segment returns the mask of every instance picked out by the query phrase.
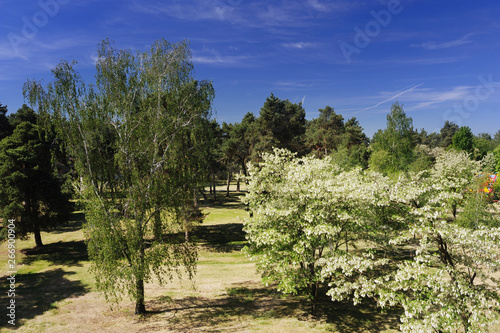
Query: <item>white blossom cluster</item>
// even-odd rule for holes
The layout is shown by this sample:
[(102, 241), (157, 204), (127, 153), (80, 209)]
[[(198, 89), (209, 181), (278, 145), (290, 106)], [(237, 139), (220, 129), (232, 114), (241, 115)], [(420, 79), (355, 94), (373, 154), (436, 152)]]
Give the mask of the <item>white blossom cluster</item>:
[(487, 224), (476, 223), (474, 228), (460, 225), (453, 216), (462, 214), (464, 202), (475, 193), (474, 179), (480, 168), (480, 162), (470, 161), (468, 154), (451, 151), (441, 152), (431, 170), (418, 173), (402, 174), (395, 180), (376, 172), (357, 169), (344, 171), (328, 157), (321, 160), (308, 157), (299, 158), (285, 150), (275, 149), (273, 154), (264, 154), (262, 164), (249, 166), (248, 193), (245, 200), (254, 215), (244, 223), (250, 245), (244, 251), (257, 259), (264, 281), (277, 283), (279, 289), (286, 293), (297, 293), (322, 284), (329, 286), (327, 294), (334, 300), (352, 299), (356, 304), (366, 297), (374, 298), (381, 307), (398, 306), (404, 310), (400, 327), (403, 332), (487, 332), (490, 325), (497, 320), (499, 311), (498, 279), (494, 277), (500, 266), (500, 228)]

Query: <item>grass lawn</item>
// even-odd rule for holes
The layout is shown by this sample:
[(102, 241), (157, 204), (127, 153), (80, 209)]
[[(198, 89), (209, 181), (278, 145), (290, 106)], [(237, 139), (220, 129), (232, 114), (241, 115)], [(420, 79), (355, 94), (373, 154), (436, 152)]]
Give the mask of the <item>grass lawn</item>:
[[(354, 308), (350, 302), (334, 303), (325, 297), (319, 304), (320, 318), (310, 318), (308, 301), (298, 296), (284, 296), (270, 287), (263, 286), (255, 270), (255, 264), (243, 255), (240, 250), (246, 242), (242, 228), (242, 219), (248, 215), (234, 191), (227, 199), (222, 192), (218, 196), (219, 201), (204, 206), (204, 212), (209, 214), (206, 219), (192, 234), (199, 244), (199, 259), (197, 273), (193, 281), (175, 278), (172, 282), (163, 286), (153, 283), (146, 284), (146, 309), (150, 312), (143, 317), (134, 316), (134, 304), (126, 298), (117, 305), (108, 304), (102, 295), (98, 294), (93, 287), (93, 277), (88, 273), (89, 264), (81, 226), (84, 217), (81, 212), (75, 212), (68, 225), (56, 231), (42, 234), (43, 248), (34, 250), (34, 240), (17, 240), (16, 319), (18, 332), (343, 332), (398, 332), (398, 318), (396, 313), (382, 314), (370, 301)], [(0, 301), (4, 310), (8, 301), (5, 274), (8, 270), (6, 242), (0, 245), (0, 253), (2, 272)], [(2, 314), (0, 332), (8, 332), (11, 328)]]

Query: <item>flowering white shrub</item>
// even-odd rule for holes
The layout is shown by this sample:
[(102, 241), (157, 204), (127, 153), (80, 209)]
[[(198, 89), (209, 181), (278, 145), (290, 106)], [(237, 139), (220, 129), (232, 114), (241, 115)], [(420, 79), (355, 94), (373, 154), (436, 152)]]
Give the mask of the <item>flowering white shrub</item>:
[(358, 168), (345, 173), (328, 158), (320, 160), (308, 157), (296, 158), (289, 151), (276, 149), (273, 154), (263, 154), (261, 163), (257, 166), (249, 165), (248, 193), (245, 199), (253, 213), (253, 217), (247, 220), (244, 227), (250, 244), (244, 251), (258, 259), (258, 268), (262, 273), (264, 282), (276, 282), (280, 291), (287, 293), (307, 292), (312, 300), (314, 313), (320, 283), (325, 279), (321, 271), (326, 258), (336, 258), (337, 253), (345, 246), (347, 252), (350, 245), (358, 239), (356, 232), (359, 228), (353, 215), (353, 207), (357, 206), (361, 196), (360, 185), (362, 177)]
[(329, 289), (327, 293), (333, 300), (352, 299), (356, 305), (364, 297), (373, 297), (381, 307), (400, 306), (405, 310), (401, 320), (401, 330), (405, 332), (486, 332), (489, 325), (497, 319), (499, 310), (498, 280), (492, 274), (500, 270), (500, 228), (484, 219), (475, 218), (473, 223), (463, 222), (470, 205), (466, 205), (458, 220), (450, 217), (450, 208), (456, 214), (458, 205), (469, 199), (475, 173), (479, 171), (480, 164), (469, 159), (467, 154), (451, 151), (440, 154), (432, 170), (405, 174), (394, 180), (372, 171), (363, 172), (359, 169), (343, 171), (329, 159), (297, 158), (288, 151), (276, 149), (273, 154), (265, 154), (261, 164), (249, 168), (249, 191), (246, 200), (255, 215), (244, 223), (250, 245), (244, 251), (257, 259), (264, 281), (277, 283), (280, 290), (287, 293), (308, 292), (313, 302), (313, 313), (320, 283), (328, 283)]

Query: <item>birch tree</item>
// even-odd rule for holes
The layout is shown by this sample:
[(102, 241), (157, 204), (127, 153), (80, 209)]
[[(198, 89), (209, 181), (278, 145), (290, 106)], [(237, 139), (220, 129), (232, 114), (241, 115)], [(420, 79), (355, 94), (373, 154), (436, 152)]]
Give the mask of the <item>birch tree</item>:
[(149, 51), (143, 53), (117, 49), (107, 39), (99, 45), (95, 84), (86, 84), (74, 68), (75, 63), (61, 62), (52, 72), (55, 80), (44, 87), (43, 82), (29, 81), (25, 84), (25, 95), (42, 116), (57, 123), (58, 135), (63, 139), (75, 161), (75, 166), (80, 176), (77, 186), (85, 207), (86, 218), (85, 231), (89, 254), (98, 287), (108, 299), (117, 300), (127, 293), (135, 302), (135, 314), (146, 313), (144, 287), (155, 275), (162, 284), (183, 268), (190, 278), (195, 272), (196, 250), (183, 236), (175, 237), (185, 226), (185, 203), (193, 198), (192, 186), (196, 163), (187, 157), (196, 148), (196, 140), (182, 140), (194, 133), (202, 118), (208, 118), (214, 93), (211, 82), (194, 80), (192, 73), (193, 68), (187, 43), (171, 44), (164, 40), (154, 42)]

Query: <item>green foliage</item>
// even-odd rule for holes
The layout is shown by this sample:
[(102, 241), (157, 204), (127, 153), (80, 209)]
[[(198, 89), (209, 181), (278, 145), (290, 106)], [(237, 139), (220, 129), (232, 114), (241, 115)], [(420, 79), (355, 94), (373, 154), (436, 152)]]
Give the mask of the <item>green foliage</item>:
[[(480, 168), (480, 162), (470, 160), (468, 153), (451, 150), (440, 154), (430, 171), (400, 173), (397, 179), (392, 179), (372, 170), (358, 170), (344, 171), (328, 157), (323, 159), (297, 158), (288, 151), (275, 150), (274, 154), (264, 154), (261, 165), (250, 167), (249, 190), (246, 200), (253, 211), (253, 217), (245, 222), (249, 243), (246, 253), (258, 259), (258, 266), (264, 281), (277, 283), (279, 289), (287, 293), (306, 292), (314, 302), (320, 285), (328, 281), (328, 295), (335, 301), (351, 298), (356, 304), (366, 297), (374, 297), (381, 307), (399, 306), (404, 309), (401, 319), (401, 331), (408, 332), (454, 331), (483, 332), (497, 319), (500, 305), (496, 288), (498, 281), (493, 274), (500, 268), (497, 245), (500, 238), (499, 220), (492, 215), (483, 195), (475, 191), (474, 179)], [(456, 219), (450, 219), (449, 208), (453, 207), (455, 214), (460, 203), (464, 206)], [(395, 259), (394, 254), (409, 249), (413, 255)], [(355, 248), (355, 244), (363, 244), (363, 248)]]
[(486, 133), (481, 133), (478, 135), (473, 137), (473, 150), (472, 157), (476, 160), (480, 160), (484, 158), (488, 153), (489, 152), (493, 150), (492, 143), (492, 139), (490, 135)]
[(498, 130), (494, 135), (492, 139), (492, 141), (491, 145), (492, 149), (494, 149), (500, 145), (500, 130)]
[(466, 126), (462, 126), (459, 130), (453, 137), (453, 140), (452, 147), (458, 150), (462, 150), (467, 152), (468, 153), (472, 153), (474, 148), (474, 137), (470, 128)]
[(495, 168), (495, 172), (500, 172), (500, 146), (498, 146), (494, 149), (493, 153), (494, 159), (495, 157), (496, 164)]
[(282, 100), (278, 98), (272, 94), (266, 100), (260, 111), (260, 115), (258, 119), (261, 139), (259, 143), (260, 145), (257, 151), (260, 152), (271, 151), (273, 147), (286, 148), (294, 152), (299, 152), (303, 150), (302, 136), (304, 135), (306, 127), (305, 112), (301, 103), (297, 104), (293, 103), (288, 100)]
[(322, 157), (331, 154), (335, 154), (335, 161), (340, 164), (349, 168), (357, 166), (367, 167), (368, 154), (367, 149), (369, 141), (355, 117), (351, 118), (345, 124), (342, 116), (337, 114), (329, 105), (323, 109), (319, 109), (320, 116), (308, 122), (305, 136), (306, 142), (307, 150), (313, 152), (315, 156)]
[(255, 117), (252, 113), (247, 113), (243, 118), (241, 123), (229, 124), (223, 123), (224, 139), (221, 146), (222, 153), (226, 161), (237, 164), (245, 176), (247, 173), (246, 165), (254, 156), (254, 160), (258, 158), (254, 154), (254, 146), (258, 140), (257, 129), (258, 124)]
[(488, 152), (483, 158), (481, 161), (482, 169), (483, 172), (490, 173), (495, 173), (495, 172), (497, 161), (495, 157), (493, 152)]
[(415, 160), (410, 166), (409, 170), (414, 172), (418, 172), (422, 171), (429, 170), (434, 161), (433, 160), (431, 150), (428, 146), (424, 145), (418, 145), (415, 149), (415, 154), (416, 158)]
[(342, 141), (343, 135), (345, 133), (344, 120), (342, 116), (335, 113), (334, 108), (327, 106), (323, 109), (319, 109), (319, 117), (309, 121), (307, 125), (306, 138), (307, 145), (309, 150), (315, 151), (318, 156), (324, 156), (336, 149)]
[(12, 127), (7, 117), (6, 118), (6, 114), (8, 111), (7, 106), (3, 105), (0, 102), (0, 141), (4, 138), (12, 134)]
[(499, 220), (495, 218), (490, 210), (490, 200), (484, 192), (482, 191), (484, 186), (478, 183), (476, 188), (479, 190), (469, 192), (465, 199), (462, 212), (457, 216), (457, 225), (461, 227), (476, 230), (485, 226), (490, 227), (500, 227)]
[[(135, 55), (129, 51), (115, 49), (107, 39), (101, 43), (98, 53), (96, 85), (86, 85), (70, 63), (62, 62), (53, 70), (55, 80), (46, 87), (37, 82), (27, 82), (25, 92), (31, 103), (40, 109), (43, 117), (56, 123), (56, 130), (74, 159), (81, 182), (77, 184), (85, 209), (87, 223), (85, 229), (89, 253), (99, 289), (112, 300), (127, 292), (136, 303), (136, 314), (145, 313), (144, 285), (155, 276), (162, 283), (169, 279), (183, 267), (190, 278), (195, 270), (196, 250), (188, 240), (189, 224), (204, 217), (196, 212), (196, 187), (203, 174), (198, 170), (205, 168), (203, 149), (212, 141), (206, 135), (210, 127), (208, 119), (214, 93), (211, 82), (193, 80), (188, 43), (171, 44), (163, 40), (155, 42), (149, 51)], [(184, 230), (186, 237), (175, 236)]]
[(246, 221), (244, 225), (250, 245), (245, 248), (246, 254), (259, 257), (258, 268), (262, 273), (264, 282), (278, 282), (278, 289), (286, 293), (304, 293), (310, 296), (313, 302), (313, 312), (314, 314), (320, 280), (320, 271), (319, 260), (325, 255), (328, 247), (339, 247), (342, 228), (347, 222), (340, 218), (341, 213), (333, 201), (332, 192), (324, 191), (325, 181), (331, 181), (340, 170), (326, 159), (318, 160), (310, 157), (298, 159), (293, 154), (286, 150), (275, 149), (274, 154), (263, 154), (261, 163), (257, 166), (249, 165), (248, 190), (245, 202), (249, 205), (254, 217)]
[[(350, 253), (349, 247), (353, 248), (358, 240), (364, 240), (387, 245), (387, 239), (395, 229), (403, 227), (398, 216), (405, 211), (393, 205), (386, 184), (389, 180), (378, 173), (363, 173), (359, 167), (345, 172), (334, 162), (334, 157), (328, 156), (321, 160), (310, 157), (296, 158), (290, 151), (276, 149), (273, 154), (264, 154), (262, 162), (257, 166), (249, 166), (248, 191), (245, 201), (253, 212), (253, 218), (246, 220), (243, 228), (248, 234), (249, 246), (245, 249), (246, 253), (257, 258), (259, 270), (262, 274), (264, 282), (274, 282), (278, 284), (278, 289), (286, 293), (304, 293), (312, 299), (312, 311), (315, 315), (319, 286), (328, 279), (331, 285), (343, 285), (349, 277), (338, 274), (330, 275), (331, 270), (341, 269), (352, 272), (355, 266), (377, 266), (384, 261), (369, 261), (366, 253)], [(374, 196), (374, 187), (382, 189)], [(362, 184), (370, 184), (364, 188)]]
[[(401, 306), (404, 310), (401, 320), (401, 331), (406, 332), (452, 332), (463, 330), (467, 332), (486, 332), (489, 325), (498, 318), (499, 296), (496, 291), (498, 281), (493, 274), (500, 268), (498, 257), (497, 244), (500, 239), (500, 230), (498, 226), (498, 219), (493, 217), (481, 195), (466, 191), (474, 186), (474, 178), (479, 169), (479, 163), (470, 160), (465, 152), (456, 152), (451, 150), (438, 157), (435, 165), (430, 172), (412, 173), (401, 175), (397, 183), (389, 186), (392, 200), (407, 205), (410, 209), (409, 228), (401, 228), (390, 238), (390, 243), (396, 246), (411, 246), (414, 250), (412, 258), (398, 262), (396, 271), (386, 266), (386, 273), (378, 274), (363, 274), (363, 265), (349, 274), (357, 278), (329, 291), (334, 300), (352, 297), (355, 303), (366, 297), (375, 297), (380, 307)], [(447, 208), (449, 202), (465, 201), (465, 207), (456, 220), (450, 220)]]
[(12, 127), (12, 128), (16, 128), (17, 126), (23, 122), (28, 122), (34, 124), (38, 123), (37, 122), (37, 115), (34, 111), (34, 110), (29, 107), (25, 104), (23, 104), (21, 108), (15, 113), (9, 115), (8, 118), (9, 122)]
[(447, 148), (453, 144), (453, 138), (455, 134), (459, 131), (459, 126), (456, 124), (447, 120), (444, 124), (440, 131), (440, 146), (444, 148)]
[[(376, 161), (370, 162), (374, 167), (385, 172), (394, 172), (403, 170), (407, 170), (415, 158), (414, 151), (415, 146), (413, 124), (412, 118), (406, 116), (402, 106), (398, 103), (394, 103), (391, 108), (391, 112), (387, 116), (387, 129), (377, 131), (372, 139), (372, 152), (383, 151), (387, 152), (379, 155), (375, 154)], [(379, 164), (382, 162), (388, 165)]]
[(24, 121), (17, 125), (12, 134), (0, 141), (0, 207), (2, 208), (4, 221), (11, 219), (16, 219), (16, 235), (23, 237), (33, 232), (37, 246), (43, 246), (40, 234), (41, 230), (53, 227), (66, 221), (70, 212), (70, 204), (67, 196), (62, 193), (60, 181), (54, 175), (51, 160), (51, 142), (46, 140), (44, 131), (35, 123)]
[(369, 162), (369, 166), (371, 170), (385, 174), (389, 174), (395, 172), (396, 170), (391, 162), (392, 158), (389, 152), (385, 150), (380, 149), (372, 152), (370, 156)]

